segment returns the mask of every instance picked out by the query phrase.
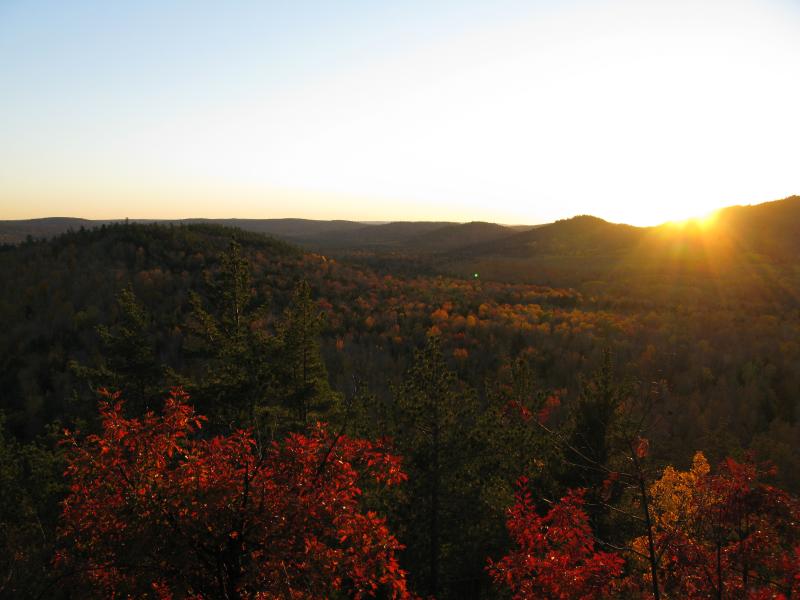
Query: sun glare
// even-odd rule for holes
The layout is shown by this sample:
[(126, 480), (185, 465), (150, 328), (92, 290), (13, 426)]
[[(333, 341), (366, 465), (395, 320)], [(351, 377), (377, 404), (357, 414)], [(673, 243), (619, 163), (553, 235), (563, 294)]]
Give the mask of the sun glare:
[(692, 229), (697, 229), (702, 231), (706, 231), (714, 228), (718, 221), (720, 210), (714, 210), (704, 215), (680, 220), (670, 221), (664, 224), (672, 228), (681, 230)]

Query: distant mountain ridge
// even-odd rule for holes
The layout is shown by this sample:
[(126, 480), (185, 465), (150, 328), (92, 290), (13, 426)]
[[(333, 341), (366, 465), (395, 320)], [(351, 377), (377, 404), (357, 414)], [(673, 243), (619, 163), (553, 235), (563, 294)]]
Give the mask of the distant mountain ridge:
[(50, 217), (46, 218), (19, 220), (10, 220), (0, 221), (0, 243), (13, 244), (26, 240), (29, 236), (36, 239), (49, 238), (72, 229), (76, 230), (85, 227), (99, 226), (103, 222), (71, 217)]
[[(171, 220), (147, 219), (130, 219), (129, 222), (171, 224), (207, 224), (233, 227), (252, 232), (266, 234), (289, 240), (325, 235), (335, 232), (343, 232), (356, 230), (371, 226), (364, 223), (342, 220), (317, 220), (293, 218), (271, 219), (241, 219), (237, 218), (223, 219), (188, 218)], [(49, 238), (67, 231), (125, 222), (129, 219), (94, 220), (65, 217), (50, 217), (37, 219), (0, 221), (0, 243), (14, 244), (22, 242), (29, 236), (35, 239)]]
[[(402, 221), (378, 224), (344, 220), (278, 219), (189, 219), (160, 221), (140, 220), (135, 221), (181, 224), (203, 223), (228, 226), (276, 237), (312, 250), (333, 253), (369, 253), (379, 256), (421, 257), (438, 270), (454, 274), (480, 271), (504, 279), (535, 280), (553, 265), (569, 272), (586, 274), (580, 278), (607, 277), (610, 264), (616, 269), (661, 268), (666, 261), (685, 269), (697, 269), (713, 258), (716, 266), (761, 256), (773, 261), (800, 261), (800, 196), (792, 196), (784, 199), (755, 205), (726, 207), (718, 211), (713, 226), (708, 231), (695, 222), (645, 227), (611, 223), (594, 216), (582, 215), (539, 226), (508, 226), (484, 222), (457, 223), (453, 222)], [(101, 221), (64, 217), (0, 222), (0, 242), (10, 244), (22, 242), (28, 237), (48, 238), (71, 229), (88, 228), (119, 221)]]
[(485, 222), (471, 222), (469, 223), (447, 225), (427, 233), (421, 234), (411, 240), (415, 247), (421, 250), (428, 250), (434, 252), (442, 252), (508, 238), (516, 234), (515, 230), (498, 224)]
[[(401, 221), (385, 223), (372, 223), (342, 220), (319, 220), (292, 218), (274, 219), (219, 219), (189, 218), (173, 220), (130, 219), (129, 222), (171, 224), (202, 224), (221, 225), (269, 235), (315, 249), (348, 249), (366, 247), (382, 248), (397, 247), (410, 244), (431, 250), (447, 249), (506, 236), (515, 233), (517, 229), (490, 223), (470, 223), (414, 221)], [(29, 236), (34, 239), (49, 238), (67, 231), (125, 222), (125, 219), (107, 220), (93, 220), (63, 217), (0, 221), (0, 243), (13, 244), (25, 241)]]
[[(343, 251), (365, 249), (378, 252), (411, 250), (415, 252), (438, 253), (454, 250), (475, 244), (494, 241), (514, 235), (533, 226), (507, 226), (483, 222), (458, 223), (454, 222), (402, 221), (383, 223), (369, 223), (341, 220), (328, 221), (296, 218), (276, 219), (213, 219), (191, 218), (176, 220), (162, 220), (130, 219), (130, 222), (170, 224), (200, 224), (221, 225), (272, 236), (313, 250), (324, 251)], [(29, 239), (47, 239), (68, 231), (102, 226), (126, 221), (122, 220), (93, 220), (63, 217), (12, 221), (0, 221), (0, 243), (17, 244)]]

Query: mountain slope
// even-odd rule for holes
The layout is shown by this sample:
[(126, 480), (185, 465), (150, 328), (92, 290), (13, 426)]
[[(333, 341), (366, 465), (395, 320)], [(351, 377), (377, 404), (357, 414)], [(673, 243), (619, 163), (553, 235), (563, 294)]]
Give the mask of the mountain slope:
[(491, 255), (522, 256), (526, 257), (551, 255), (562, 256), (595, 256), (619, 252), (638, 242), (647, 230), (627, 225), (613, 224), (596, 217), (583, 215), (567, 219), (485, 243), (478, 244), (464, 249), (465, 255), (472, 256)]
[(509, 237), (515, 234), (515, 230), (494, 223), (482, 222), (471, 222), (463, 224), (448, 225), (420, 235), (409, 240), (409, 246), (419, 251), (438, 252), (449, 251), (478, 244), (491, 242)]

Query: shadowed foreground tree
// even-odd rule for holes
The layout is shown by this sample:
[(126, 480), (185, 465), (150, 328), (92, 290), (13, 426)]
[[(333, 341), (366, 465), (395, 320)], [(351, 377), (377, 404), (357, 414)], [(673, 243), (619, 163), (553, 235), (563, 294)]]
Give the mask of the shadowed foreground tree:
[(304, 279), (296, 285), (291, 300), (278, 327), (276, 350), (273, 355), (274, 387), (272, 394), (289, 412), (288, 418), (296, 428), (302, 428), (318, 419), (330, 422), (337, 417), (337, 413), (341, 408), (341, 397), (330, 388), (327, 370), (321, 355), (319, 340), (323, 325), (324, 315), (312, 300), (311, 287)]
[(58, 503), (66, 490), (59, 477), (63, 468), (59, 452), (50, 449), (47, 437), (28, 444), (22, 444), (7, 434), (4, 415), (0, 412), (0, 598), (26, 598), (45, 597), (52, 574), (49, 561), (55, 546), (55, 526)]
[(190, 294), (192, 312), (187, 324), (187, 349), (201, 364), (201, 371), (189, 387), (200, 408), (209, 416), (212, 426), (223, 430), (235, 428), (235, 424), (255, 425), (255, 413), (266, 402), (271, 375), (269, 359), (274, 343), (263, 327), (265, 306), (253, 307), (254, 292), (251, 287), (251, 278), (249, 265), (238, 243), (232, 240), (227, 251), (219, 256), (220, 268), (218, 273), (206, 275), (207, 296), (209, 300), (207, 308), (202, 298), (196, 291)]
[(182, 391), (174, 391), (166, 401), (162, 416), (149, 412), (141, 419), (125, 419), (118, 395), (110, 395), (100, 404), (102, 433), (82, 439), (68, 433), (66, 439), (70, 492), (64, 503), (59, 535), (63, 543), (56, 560), (86, 597), (238, 598), (320, 598), (343, 593), (357, 598), (379, 594), (394, 598), (407, 598), (405, 576), (395, 557), (401, 546), (378, 514), (359, 510), (360, 482), (369, 477), (386, 486), (404, 481), (398, 458), (387, 453), (380, 444), (330, 434), (320, 425), (305, 434), (292, 434), (260, 455), (249, 432), (243, 430), (205, 440), (197, 435), (204, 418), (194, 413)]
[(327, 371), (320, 352), (319, 338), (322, 330), (323, 316), (313, 300), (309, 284), (303, 280), (295, 287), (290, 303), (277, 323), (274, 336), (266, 327), (270, 320), (266, 305), (255, 306), (249, 265), (236, 242), (232, 242), (228, 251), (220, 256), (220, 271), (214, 276), (207, 276), (209, 305), (206, 309), (200, 294), (192, 294), (192, 315), (188, 322), (188, 347), (200, 361), (202, 368), (192, 393), (211, 420), (211, 425), (223, 430), (244, 424), (253, 428), (260, 444), (290, 431), (301, 431), (318, 420), (334, 423), (340, 418), (341, 397), (330, 388)]
[(104, 351), (97, 367), (84, 366), (75, 361), (70, 363), (73, 372), (81, 379), (87, 382), (93, 391), (102, 387), (125, 394), (127, 409), (134, 415), (139, 415), (154, 407), (149, 404), (153, 399), (161, 397), (167, 388), (165, 368), (159, 363), (154, 349), (155, 343), (151, 330), (151, 316), (137, 298), (132, 287), (128, 286), (119, 291), (116, 297), (116, 321), (110, 325), (100, 325), (96, 329)]
[(476, 409), (474, 393), (466, 389), (444, 362), (438, 339), (432, 336), (423, 348), (415, 352), (414, 360), (395, 395), (394, 436), (404, 458), (410, 476), (406, 501), (398, 510), (398, 521), (408, 547), (403, 559), (418, 583), (418, 589), (429, 595), (447, 597), (448, 591), (443, 584), (469, 557), (468, 551), (452, 553), (458, 539), (472, 524), (465, 522), (474, 518), (476, 490), (469, 484), (468, 469), (473, 466), (476, 453), (481, 451), (470, 444)]
[[(616, 450), (613, 438), (620, 421), (620, 411), (630, 390), (616, 378), (613, 366), (613, 357), (609, 349), (603, 351), (601, 366), (588, 379), (581, 379), (580, 396), (572, 410), (570, 429), (564, 451), (566, 460), (564, 482), (569, 487), (579, 487), (588, 488), (590, 494), (599, 489), (608, 474), (606, 468), (610, 459)], [(593, 524), (597, 525), (597, 516), (591, 509), (589, 513)]]

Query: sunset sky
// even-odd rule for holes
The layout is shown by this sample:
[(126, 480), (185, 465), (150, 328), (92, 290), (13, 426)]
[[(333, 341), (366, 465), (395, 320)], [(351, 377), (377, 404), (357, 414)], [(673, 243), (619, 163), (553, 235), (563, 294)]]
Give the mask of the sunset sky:
[(650, 224), (702, 214), (723, 205), (756, 203), (800, 193), (800, 2), (766, 0), (568, 1), (243, 2), (85, 2), (0, 0), (0, 220), (66, 215), (86, 218), (275, 217), (370, 220), (484, 220), (505, 223), (538, 223), (588, 213), (616, 222)]

